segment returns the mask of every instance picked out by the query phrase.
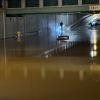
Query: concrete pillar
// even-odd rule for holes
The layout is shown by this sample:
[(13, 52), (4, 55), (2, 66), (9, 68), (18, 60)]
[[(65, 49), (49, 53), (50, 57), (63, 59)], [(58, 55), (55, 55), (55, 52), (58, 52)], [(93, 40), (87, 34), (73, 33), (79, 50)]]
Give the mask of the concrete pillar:
[(39, 0), (39, 7), (41, 7), (42, 9), (43, 5), (43, 0)]
[(62, 0), (58, 0), (58, 5), (59, 7), (62, 6)]
[(78, 5), (82, 5), (82, 0), (78, 0)]
[(21, 0), (21, 8), (25, 8), (25, 0)]
[(8, 7), (8, 0), (5, 0), (5, 3), (7, 9)]
[(4, 8), (8, 8), (8, 0), (2, 0), (2, 7)]

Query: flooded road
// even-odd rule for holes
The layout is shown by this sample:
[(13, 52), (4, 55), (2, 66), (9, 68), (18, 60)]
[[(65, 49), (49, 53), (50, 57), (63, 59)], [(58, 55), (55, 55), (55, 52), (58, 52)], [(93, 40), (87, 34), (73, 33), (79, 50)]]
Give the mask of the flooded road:
[[(93, 29), (86, 28), (83, 30), (82, 28), (78, 28), (71, 32), (79, 33), (77, 34), (69, 34), (70, 38), (69, 41), (65, 42), (57, 42), (56, 40), (56, 36), (54, 40), (46, 38), (42, 39), (38, 37), (25, 37), (18, 41), (14, 38), (8, 39), (6, 39), (6, 49), (4, 53), (4, 49), (3, 40), (0, 40), (0, 93), (0, 100), (52, 100), (67, 100), (65, 99), (72, 100), (99, 100), (100, 98), (100, 47), (99, 36), (100, 28), (98, 27), (97, 27)], [(53, 48), (59, 47), (61, 45), (66, 45), (62, 48), (59, 48), (49, 53), (48, 52), (46, 56), (41, 56), (41, 53), (45, 53), (44, 52)], [(76, 37), (73, 36), (75, 35)]]
[(64, 56), (66, 57), (53, 57), (46, 59), (45, 58), (43, 59), (35, 57), (31, 57), (23, 58), (24, 57), (9, 58), (5, 64), (2, 62), (0, 62), (0, 99), (3, 100), (28, 100), (38, 100), (45, 99), (52, 100), (50, 99), (57, 100), (67, 100), (65, 99), (74, 100), (80, 100), (80, 99), (84, 100), (84, 99), (88, 100), (92, 100), (99, 99), (100, 97), (99, 93), (100, 91), (100, 64), (99, 57), (97, 62), (93, 61), (91, 61), (86, 57), (81, 56), (77, 57), (68, 57)]

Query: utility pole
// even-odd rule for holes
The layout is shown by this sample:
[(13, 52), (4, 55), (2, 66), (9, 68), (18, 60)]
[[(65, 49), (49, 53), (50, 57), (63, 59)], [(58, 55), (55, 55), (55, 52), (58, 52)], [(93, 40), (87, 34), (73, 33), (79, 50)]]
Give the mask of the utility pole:
[(3, 32), (4, 44), (4, 59), (6, 65), (6, 38), (5, 40), (6, 36), (6, 0), (2, 0), (3, 13)]

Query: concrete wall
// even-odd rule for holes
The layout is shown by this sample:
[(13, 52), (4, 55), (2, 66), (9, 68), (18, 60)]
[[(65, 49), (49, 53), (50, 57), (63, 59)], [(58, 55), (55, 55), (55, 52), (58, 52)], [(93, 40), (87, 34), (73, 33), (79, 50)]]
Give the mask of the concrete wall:
[[(6, 17), (6, 37), (10, 37), (15, 36), (16, 32), (20, 31), (21, 32), (26, 36), (27, 35), (33, 35), (42, 36), (47, 35), (47, 36), (49, 35), (53, 37), (55, 36), (53, 35), (57, 36), (60, 32), (60, 24), (61, 20), (64, 24), (64, 28), (67, 29), (68, 26), (74, 23), (80, 18), (85, 15), (73, 14), (69, 14), (65, 13), (67, 14), (63, 13), (65, 14), (38, 14), (28, 15), (24, 15), (21, 17)], [(2, 14), (0, 16), (0, 37), (3, 37), (3, 33)]]

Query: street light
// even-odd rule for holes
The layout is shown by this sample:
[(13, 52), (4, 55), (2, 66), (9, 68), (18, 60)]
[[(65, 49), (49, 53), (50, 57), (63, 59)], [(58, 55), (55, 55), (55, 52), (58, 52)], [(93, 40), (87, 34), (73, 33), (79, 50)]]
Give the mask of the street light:
[(6, 11), (5, 13), (6, 4), (5, 6), (5, 0), (2, 0), (3, 13), (3, 26), (4, 38), (5, 39), (6, 27), (5, 15)]
[(6, 65), (6, 58), (7, 60), (6, 55), (6, 39), (5, 41), (6, 35), (6, 17), (5, 19), (6, 15), (6, 0), (2, 0), (3, 13), (2, 17), (3, 15), (3, 32), (4, 44), (4, 60)]

